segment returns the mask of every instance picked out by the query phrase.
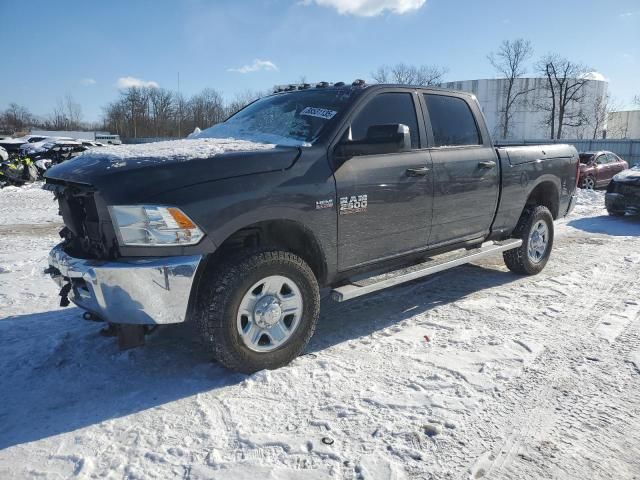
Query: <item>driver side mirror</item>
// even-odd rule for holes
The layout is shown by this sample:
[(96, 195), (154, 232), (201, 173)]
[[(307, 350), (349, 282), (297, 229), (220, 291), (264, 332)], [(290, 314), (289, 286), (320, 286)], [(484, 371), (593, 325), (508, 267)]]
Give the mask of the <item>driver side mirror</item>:
[(338, 144), (335, 150), (336, 157), (344, 158), (350, 158), (354, 156), (397, 153), (411, 150), (411, 139), (409, 127), (403, 124), (382, 124), (370, 126), (364, 139), (355, 141), (351, 140), (344, 140)]

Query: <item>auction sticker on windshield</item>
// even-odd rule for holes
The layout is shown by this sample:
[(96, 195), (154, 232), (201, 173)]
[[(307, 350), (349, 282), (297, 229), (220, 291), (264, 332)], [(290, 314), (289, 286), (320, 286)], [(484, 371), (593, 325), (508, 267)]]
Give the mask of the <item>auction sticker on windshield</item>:
[(300, 113), (300, 115), (312, 116), (328, 120), (334, 117), (337, 112), (333, 110), (323, 108), (311, 107), (305, 107)]

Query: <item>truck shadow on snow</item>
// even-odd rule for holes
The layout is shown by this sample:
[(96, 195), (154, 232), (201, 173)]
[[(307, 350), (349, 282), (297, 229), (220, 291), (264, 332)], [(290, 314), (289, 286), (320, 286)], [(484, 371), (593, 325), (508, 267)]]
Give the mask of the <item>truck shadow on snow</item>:
[(605, 234), (613, 236), (640, 236), (640, 216), (633, 216), (627, 215), (623, 217), (615, 217), (605, 215), (594, 217), (584, 217), (569, 221), (566, 225), (589, 233)]
[[(0, 321), (0, 432), (0, 449), (46, 438), (145, 411), (153, 416), (163, 414), (152, 410), (171, 402), (205, 392), (210, 393), (244, 381), (248, 376), (233, 373), (212, 362), (204, 346), (194, 340), (191, 325), (166, 326), (148, 338), (146, 347), (119, 352), (114, 339), (101, 337), (99, 332), (103, 325), (81, 320), (81, 310), (74, 308), (36, 314), (15, 316)], [(322, 350), (345, 341), (363, 337), (444, 304), (455, 302), (473, 293), (514, 281), (520, 277), (500, 270), (472, 265), (468, 265), (392, 289), (341, 304), (325, 299), (318, 327), (305, 354), (319, 354)]]

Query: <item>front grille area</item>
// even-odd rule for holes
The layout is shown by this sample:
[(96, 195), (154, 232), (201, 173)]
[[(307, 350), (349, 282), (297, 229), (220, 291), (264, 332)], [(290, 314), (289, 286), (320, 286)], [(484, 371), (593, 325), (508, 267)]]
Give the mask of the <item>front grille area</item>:
[(81, 258), (110, 260), (119, 257), (117, 243), (106, 208), (100, 208), (96, 200), (96, 192), (90, 185), (55, 182), (48, 180), (43, 188), (54, 192), (59, 205), (59, 212), (63, 219), (65, 227), (60, 233), (65, 242), (65, 252), (75, 257)]
[(608, 193), (616, 193), (624, 195), (626, 197), (628, 197), (640, 199), (640, 183), (634, 184), (625, 183), (617, 182), (611, 182), (607, 190)]

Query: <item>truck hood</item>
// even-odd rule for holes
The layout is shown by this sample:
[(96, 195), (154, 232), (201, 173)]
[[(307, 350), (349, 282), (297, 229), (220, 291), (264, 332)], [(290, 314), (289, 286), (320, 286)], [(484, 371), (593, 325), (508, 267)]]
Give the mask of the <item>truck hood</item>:
[(636, 183), (640, 184), (640, 166), (636, 166), (630, 169), (625, 170), (615, 175), (612, 179), (616, 182), (625, 183)]
[(217, 139), (215, 138), (158, 142), (149, 144), (100, 147), (88, 151), (79, 156), (51, 168), (45, 176), (48, 181), (59, 181), (91, 185), (112, 201), (119, 201), (126, 196), (126, 201), (148, 201), (153, 195), (186, 186), (228, 178), (287, 169), (295, 162), (300, 152), (299, 148), (231, 139)]

